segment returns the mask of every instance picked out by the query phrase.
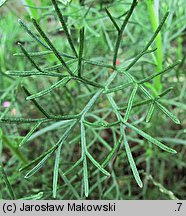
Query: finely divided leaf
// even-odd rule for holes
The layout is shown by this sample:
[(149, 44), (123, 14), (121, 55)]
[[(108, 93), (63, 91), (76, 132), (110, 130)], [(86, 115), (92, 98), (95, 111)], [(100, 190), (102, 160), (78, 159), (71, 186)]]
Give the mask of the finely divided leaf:
[(101, 172), (107, 176), (110, 176), (110, 174), (96, 161), (88, 151), (87, 152), (86, 154), (87, 156), (91, 161)]
[(140, 187), (144, 186), (143, 185), (143, 184), (140, 178), (137, 168), (132, 155), (127, 139), (125, 133), (124, 129), (124, 125), (122, 124), (121, 123), (120, 130), (123, 137), (124, 146), (126, 151), (127, 157), (131, 168), (135, 179), (137, 183), (139, 186)]
[(61, 149), (62, 145), (60, 144), (57, 150), (55, 158), (54, 170), (53, 177), (53, 197), (56, 198), (57, 192), (58, 177), (59, 167), (60, 159)]
[(48, 153), (38, 164), (25, 175), (25, 178), (28, 178), (35, 174), (36, 172), (40, 170), (51, 156), (53, 152), (53, 151), (49, 153)]
[(89, 191), (89, 187), (88, 174), (87, 161), (86, 157), (84, 157), (83, 162), (83, 176), (84, 190), (85, 196), (88, 197)]
[(180, 122), (178, 118), (168, 110), (162, 105), (158, 102), (156, 100), (156, 103), (159, 108), (160, 109), (173, 121), (177, 124), (180, 124)]
[(151, 103), (146, 117), (146, 122), (149, 122), (153, 114), (155, 106), (154, 101), (152, 102)]
[(130, 96), (128, 103), (127, 109), (125, 114), (124, 121), (128, 121), (129, 116), (131, 111), (135, 96), (138, 89), (138, 84), (135, 84), (134, 88)]
[(6, 172), (5, 172), (3, 167), (2, 166), (1, 164), (0, 166), (0, 171), (2, 178), (5, 183), (10, 195), (11, 199), (14, 200), (16, 199), (15, 194), (11, 185), (6, 174)]
[(37, 128), (43, 123), (41, 122), (39, 122), (35, 124), (33, 128), (28, 132), (30, 133), (27, 133), (27, 134), (23, 139), (19, 145), (19, 147), (20, 147), (25, 144), (32, 135)]
[(159, 141), (152, 137), (148, 134), (139, 129), (132, 125), (126, 122), (124, 122), (125, 125), (135, 131), (143, 137), (152, 143), (156, 145), (162, 149), (170, 153), (174, 153), (173, 154), (177, 153), (174, 149), (170, 148), (163, 144)]
[(55, 89), (56, 88), (60, 86), (62, 87), (66, 85), (70, 80), (72, 78), (68, 77), (64, 77), (64, 78), (50, 86), (50, 87), (41, 91), (37, 93), (27, 97), (26, 99), (29, 100), (31, 100), (45, 95), (49, 93)]

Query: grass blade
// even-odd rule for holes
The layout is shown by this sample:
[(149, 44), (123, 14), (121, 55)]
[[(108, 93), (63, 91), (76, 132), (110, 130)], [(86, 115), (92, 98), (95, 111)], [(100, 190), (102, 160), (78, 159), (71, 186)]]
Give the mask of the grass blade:
[(156, 100), (156, 103), (160, 110), (162, 110), (171, 120), (177, 124), (180, 124), (180, 120), (173, 114), (162, 105), (158, 102)]
[(125, 133), (123, 124), (121, 124), (120, 129), (121, 133), (123, 137), (123, 141), (127, 156), (129, 163), (133, 173), (134, 177), (136, 181), (139, 186), (139, 187), (143, 187), (143, 184), (140, 178), (137, 168), (132, 155), (127, 139)]
[(138, 89), (138, 84), (135, 84), (134, 88), (129, 98), (129, 99), (128, 103), (127, 108), (124, 119), (124, 122), (128, 121), (128, 117), (129, 118), (133, 103), (134, 103), (134, 99)]
[(26, 98), (28, 100), (32, 100), (45, 95), (50, 93), (51, 92), (55, 89), (59, 87), (59, 86), (63, 87), (64, 86), (69, 82), (71, 78), (69, 77), (64, 77), (64, 78), (50, 86), (50, 87), (39, 92), (35, 94), (31, 95)]
[(170, 148), (163, 144), (159, 141), (156, 139), (152, 137), (148, 134), (139, 129), (132, 125), (126, 122), (124, 122), (125, 125), (135, 131), (140, 135), (152, 143), (156, 145), (160, 148), (170, 153), (174, 153), (173, 154), (177, 153), (174, 149)]

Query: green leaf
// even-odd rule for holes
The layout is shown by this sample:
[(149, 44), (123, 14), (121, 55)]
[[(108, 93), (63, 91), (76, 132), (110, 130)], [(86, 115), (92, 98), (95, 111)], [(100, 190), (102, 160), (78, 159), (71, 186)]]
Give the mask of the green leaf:
[(57, 143), (48, 150), (41, 155), (39, 157), (32, 161), (30, 163), (19, 169), (19, 171), (22, 171), (27, 169), (31, 166), (35, 164), (37, 164), (36, 167), (37, 170), (36, 171), (38, 170), (38, 167), (41, 168), (37, 165), (42, 162), (41, 161), (42, 159), (44, 163), (48, 158), (47, 159), (47, 155), (50, 156), (59, 146), (60, 145), (64, 142), (70, 133), (76, 125), (78, 121), (74, 121), (67, 129), (63, 134)]
[(44, 193), (42, 192), (41, 192), (37, 193), (37, 194), (26, 197), (21, 198), (18, 200), (38, 200), (42, 199)]
[(73, 171), (73, 169), (75, 169), (83, 160), (82, 156), (81, 158), (72, 165), (68, 170), (63, 173), (65, 175), (67, 175)]
[(154, 41), (158, 34), (161, 30), (169, 14), (169, 12), (167, 12), (164, 16), (162, 20), (156, 30), (147, 44), (144, 48), (134, 59), (129, 65), (126, 69), (127, 71), (134, 66), (135, 63), (141, 58), (151, 45)]
[(20, 47), (23, 53), (31, 63), (39, 72), (44, 72), (42, 70), (36, 63), (26, 50), (22, 45), (23, 44), (19, 43), (18, 44)]
[(33, 71), (6, 71), (7, 76), (8, 75), (21, 77), (36, 76), (43, 76), (44, 78), (48, 78), (47, 76), (56, 77), (63, 78), (68, 76), (66, 75), (62, 75), (64, 74), (58, 73), (46, 72), (46, 70), (43, 74), (43, 72)]
[[(50, 118), (50, 116), (43, 108), (35, 99), (31, 99), (33, 103), (36, 107), (45, 117)], [(23, 85), (22, 87), (24, 91), (27, 95), (28, 97), (32, 95), (31, 94), (28, 90), (29, 89), (26, 89)]]
[(4, 4), (8, 1), (6, 0), (0, 0), (0, 7), (4, 6), (2, 5)]
[(54, 146), (52, 147), (41, 155), (29, 163), (19, 169), (20, 173), (21, 172), (27, 169), (33, 165), (37, 164), (38, 163), (46, 156), (50, 154), (51, 154), (56, 150), (57, 146)]
[(51, 156), (55, 150), (52, 151), (45, 156), (37, 165), (28, 172), (25, 176), (25, 178), (28, 178), (35, 174), (36, 172), (40, 170)]
[(54, 167), (53, 180), (53, 197), (56, 198), (57, 192), (58, 177), (59, 167), (60, 159), (61, 149), (62, 145), (60, 145), (57, 150), (56, 154)]
[(169, 87), (169, 88), (165, 90), (161, 93), (157, 96), (159, 97), (162, 97), (167, 94), (174, 89), (172, 88), (174, 87)]
[(50, 87), (39, 92), (35, 94), (33, 94), (27, 97), (26, 99), (28, 100), (32, 100), (45, 95), (48, 94), (54, 90), (54, 89), (59, 87), (59, 86), (63, 87), (64, 86), (69, 82), (71, 78), (69, 77), (64, 77), (64, 78), (50, 86)]
[(2, 141), (3, 132), (1, 128), (0, 129), (0, 165), (2, 162), (2, 152), (3, 148)]
[(32, 21), (35, 27), (40, 34), (46, 42), (55, 55), (64, 67), (68, 72), (69, 74), (73, 76), (73, 74), (69, 67), (68, 66), (63, 59), (61, 55), (58, 51), (54, 46), (53, 44), (44, 32), (37, 22), (33, 17), (32, 20)]
[(146, 117), (146, 122), (149, 122), (153, 114), (155, 106), (154, 101), (152, 102), (151, 103)]
[(163, 70), (159, 72), (153, 74), (142, 80), (138, 82), (138, 84), (142, 84), (149, 81), (158, 76), (164, 73), (168, 72), (172, 69), (179, 64), (180, 64), (181, 61), (179, 61), (169, 66)]
[(41, 122), (39, 122), (35, 124), (33, 128), (28, 132), (30, 133), (27, 133), (27, 134), (23, 139), (19, 145), (19, 147), (23, 146), (28, 140), (32, 135), (37, 128), (43, 123)]
[(41, 129), (33, 134), (29, 137), (28, 141), (30, 141), (44, 134), (53, 130), (55, 130), (61, 127), (65, 127), (69, 125), (71, 123), (75, 121), (76, 120), (64, 120), (60, 121), (53, 123), (50, 125)]
[(103, 93), (107, 94), (121, 90), (122, 90), (130, 86), (130, 84), (131, 86), (133, 82), (130, 82), (126, 83), (119, 85), (115, 87), (110, 88), (106, 90), (105, 89)]
[(180, 124), (180, 122), (178, 118), (168, 110), (162, 105), (158, 102), (156, 100), (156, 103), (160, 110), (162, 110), (171, 120), (177, 124)]
[(86, 144), (85, 129), (83, 121), (83, 118), (81, 122), (80, 121), (81, 131), (81, 140), (82, 152), (82, 156), (83, 158), (87, 156), (86, 155), (87, 149)]
[(64, 31), (67, 37), (69, 43), (72, 50), (76, 56), (77, 58), (78, 56), (75, 48), (70, 34), (69, 33), (67, 26), (65, 22), (62, 14), (59, 8), (56, 0), (52, 0), (52, 2), (55, 8), (55, 10), (57, 14), (57, 16), (58, 16)]
[(118, 150), (120, 146), (121, 142), (123, 138), (122, 136), (121, 136), (117, 143), (116, 143), (106, 158), (103, 162), (101, 166), (103, 167), (107, 166), (107, 165), (111, 160), (113, 158), (115, 154)]
[(119, 33), (120, 29), (116, 22), (107, 8), (105, 8), (105, 10), (108, 16), (117, 30)]
[(139, 187), (143, 187), (143, 184), (140, 178), (137, 168), (132, 155), (127, 139), (125, 133), (124, 129), (124, 125), (122, 123), (120, 126), (120, 130), (123, 137), (123, 141), (127, 156), (129, 163), (133, 173), (134, 177), (136, 181), (139, 186)]
[(84, 190), (85, 196), (88, 197), (89, 192), (89, 188), (88, 173), (87, 160), (86, 156), (87, 150), (86, 144), (85, 129), (83, 122), (84, 119), (82, 119), (81, 123), (80, 121), (81, 127), (81, 140), (82, 150), (83, 166), (83, 176)]
[(82, 111), (81, 114), (83, 116), (89, 111), (95, 102), (101, 94), (103, 90), (101, 89), (96, 92), (96, 93), (89, 101)]
[(77, 191), (73, 186), (71, 183), (61, 170), (59, 170), (60, 175), (63, 179), (63, 180), (65, 183), (69, 188), (72, 192), (76, 198), (76, 199), (80, 200), (81, 199)]
[(56, 198), (57, 190), (58, 179), (59, 169), (60, 158), (61, 150), (63, 144), (65, 140), (68, 136), (68, 135), (73, 127), (77, 124), (74, 122), (65, 132), (60, 139), (56, 145), (58, 146), (58, 148), (56, 154), (54, 167), (53, 180), (53, 197)]
[(33, 32), (31, 31), (33, 30), (29, 29), (27, 25), (20, 19), (18, 19), (18, 21), (22, 28), (24, 28), (25, 31), (37, 42), (45, 48), (48, 49), (50, 49), (50, 47), (43, 43), (41, 39)]
[(83, 176), (84, 190), (85, 196), (88, 197), (89, 191), (89, 187), (88, 174), (87, 161), (86, 157), (84, 157), (83, 162)]
[(84, 46), (84, 29), (83, 27), (80, 31), (80, 41), (79, 48), (78, 63), (78, 76), (81, 77), (82, 75), (82, 61)]
[(110, 173), (109, 173), (96, 161), (88, 151), (87, 152), (86, 154), (87, 156), (91, 161), (101, 172), (107, 176), (110, 176)]
[(3, 166), (1, 164), (0, 166), (0, 171), (2, 178), (5, 183), (9, 193), (12, 200), (16, 200), (15, 194), (11, 185), (9, 181), (5, 171), (4, 170)]
[(102, 31), (104, 35), (104, 37), (108, 46), (108, 49), (109, 47), (110, 51), (113, 51), (114, 47), (113, 49), (113, 45), (110, 37), (109, 34), (108, 34), (106, 29), (105, 26), (104, 22), (102, 22)]
[(143, 85), (139, 85), (140, 88), (149, 99), (154, 100), (154, 98), (153, 97)]
[(124, 119), (124, 122), (129, 120), (127, 119), (129, 118), (132, 107), (135, 97), (136, 93), (138, 89), (138, 84), (135, 84), (134, 88), (129, 98), (128, 104)]
[(132, 15), (135, 8), (138, 2), (136, 1), (138, 0), (133, 0), (133, 1), (129, 10), (122, 24), (119, 32), (118, 33), (117, 41), (116, 42), (114, 51), (113, 64), (114, 68), (116, 66), (116, 62), (118, 54), (118, 52), (122, 38), (122, 35), (128, 23), (131, 16)]
[(143, 137), (152, 143), (156, 145), (160, 148), (170, 153), (174, 153), (172, 154), (178, 153), (173, 149), (168, 147), (160, 142), (156, 139), (152, 137), (148, 134), (139, 129), (132, 125), (126, 122), (124, 122), (125, 125), (135, 131)]

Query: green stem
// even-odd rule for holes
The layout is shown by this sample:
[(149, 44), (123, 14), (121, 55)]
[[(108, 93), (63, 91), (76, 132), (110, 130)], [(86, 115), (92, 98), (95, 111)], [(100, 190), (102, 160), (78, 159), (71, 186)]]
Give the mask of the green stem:
[[(162, 69), (163, 60), (162, 45), (162, 40), (161, 33), (160, 31), (155, 39), (156, 46), (157, 48), (156, 52), (157, 68), (157, 72), (161, 71)], [(148, 10), (150, 14), (150, 18), (153, 31), (154, 32), (155, 32), (159, 24), (159, 18), (157, 17), (154, 5), (154, 1), (152, 0), (148, 0), (146, 1)], [(157, 76), (154, 80), (154, 86), (159, 93), (162, 89), (161, 76)]]

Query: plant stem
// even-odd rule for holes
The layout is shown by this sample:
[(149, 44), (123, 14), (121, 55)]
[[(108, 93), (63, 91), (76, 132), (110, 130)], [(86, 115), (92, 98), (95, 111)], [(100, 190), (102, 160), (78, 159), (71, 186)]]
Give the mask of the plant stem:
[[(146, 1), (148, 10), (150, 14), (150, 18), (153, 31), (155, 32), (159, 24), (159, 18), (156, 12), (159, 8), (155, 8), (155, 4), (154, 6), (155, 1), (159, 1), (157, 0), (148, 0)], [(157, 72), (161, 71), (162, 69), (163, 58), (162, 45), (162, 40), (161, 33), (160, 31), (155, 39), (155, 41), (157, 48), (156, 52), (157, 68)], [(159, 93), (162, 89), (161, 76), (157, 76), (154, 80), (154, 86)]]

